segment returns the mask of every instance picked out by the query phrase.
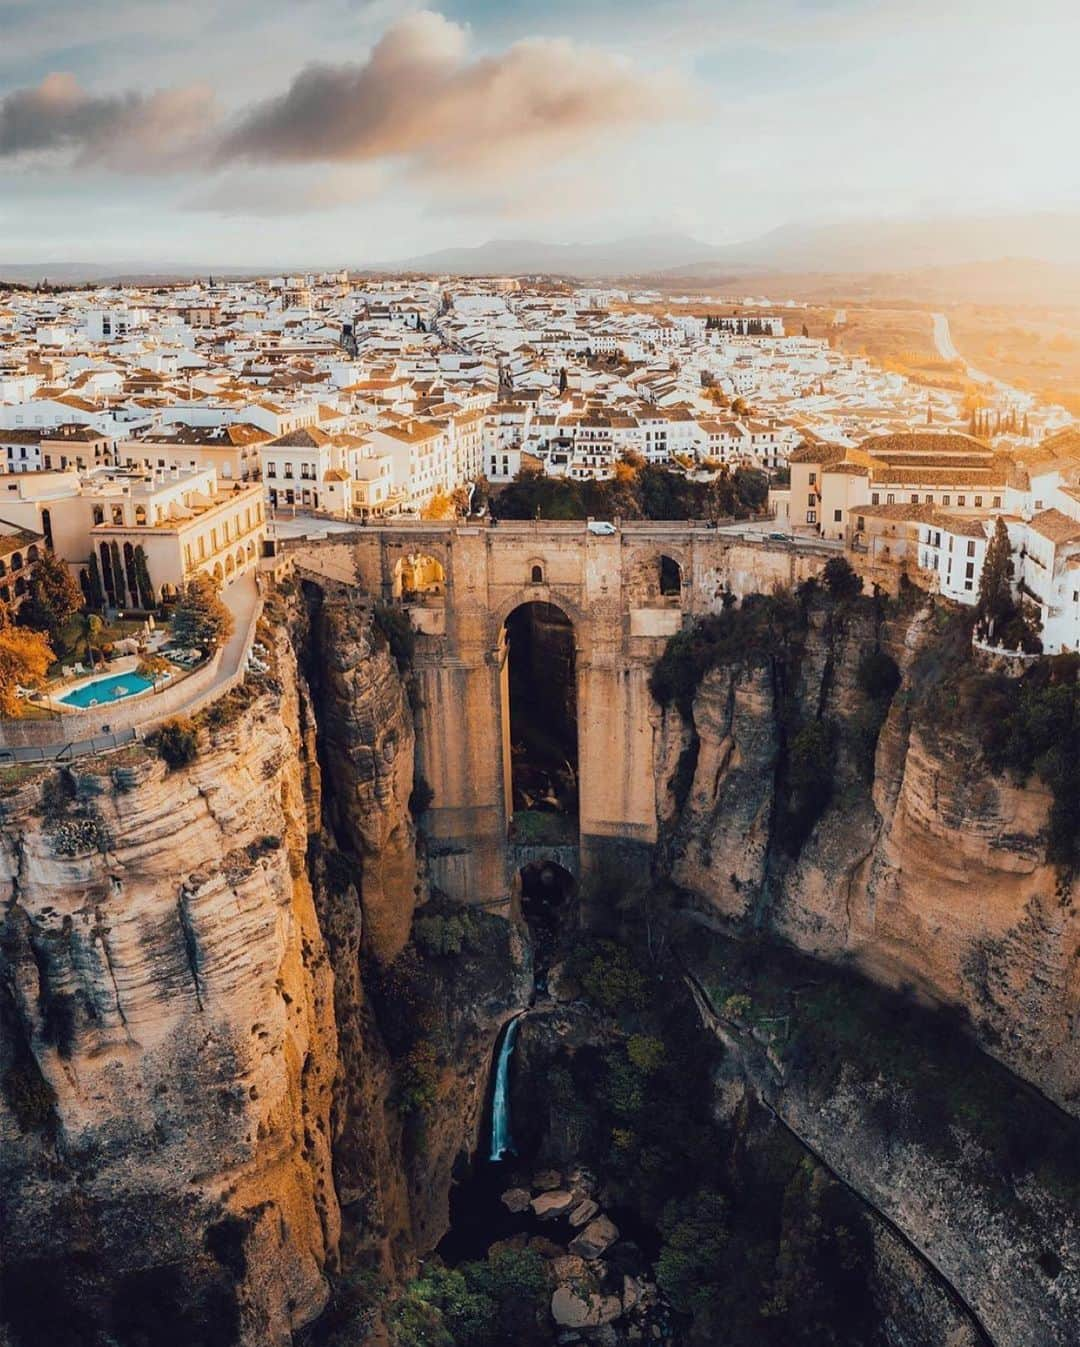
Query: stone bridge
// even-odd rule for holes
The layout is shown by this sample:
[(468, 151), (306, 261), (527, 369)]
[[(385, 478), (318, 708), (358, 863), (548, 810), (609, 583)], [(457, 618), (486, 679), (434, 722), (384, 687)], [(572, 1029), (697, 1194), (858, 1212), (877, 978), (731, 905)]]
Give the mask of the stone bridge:
[[(501, 522), (496, 524), (401, 523), (285, 545), (300, 574), (357, 585), (376, 600), (404, 604), (417, 634), (414, 668), (419, 685), (417, 769), (433, 790), (433, 801), (423, 820), (434, 882), (454, 898), (477, 903), (500, 904), (513, 892), (519, 866), (546, 855), (585, 878), (603, 868), (646, 874), (658, 832), (654, 756), (655, 708), (648, 689), (649, 674), (668, 638), (694, 616), (718, 612), (726, 589), (738, 596), (794, 584), (821, 571), (834, 546), (788, 541), (698, 522), (627, 522), (605, 536), (576, 521)], [(512, 819), (506, 620), (520, 604), (553, 604), (569, 619), (574, 631), (579, 775), (578, 834), (546, 848), (515, 838)]]

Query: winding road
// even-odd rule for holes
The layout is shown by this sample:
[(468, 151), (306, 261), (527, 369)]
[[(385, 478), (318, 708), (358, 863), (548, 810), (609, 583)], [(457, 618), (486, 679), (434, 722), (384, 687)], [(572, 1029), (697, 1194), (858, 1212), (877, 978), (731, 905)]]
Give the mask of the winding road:
[(949, 319), (944, 313), (932, 313), (933, 331), (935, 344), (942, 359), (949, 361), (960, 361), (964, 363), (967, 375), (972, 381), (982, 384), (993, 384), (1004, 391), (1013, 392), (1007, 385), (969, 364), (958, 350), (952, 337)]

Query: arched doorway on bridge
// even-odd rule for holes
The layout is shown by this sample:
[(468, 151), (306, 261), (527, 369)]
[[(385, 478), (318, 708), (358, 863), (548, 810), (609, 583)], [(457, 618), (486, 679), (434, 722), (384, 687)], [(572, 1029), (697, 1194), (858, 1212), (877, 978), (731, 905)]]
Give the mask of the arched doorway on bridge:
[(659, 591), (662, 598), (672, 598), (681, 596), (682, 584), (682, 568), (677, 560), (667, 555), (661, 555), (659, 561)]
[(509, 751), (510, 792), (508, 804), (513, 817), (513, 836), (519, 843), (576, 844), (578, 839), (578, 743), (575, 641), (572, 623), (561, 609), (547, 602), (530, 602), (515, 608), (505, 621), (507, 661), (503, 700), (504, 732)]
[(445, 571), (443, 566), (436, 558), (415, 552), (403, 557), (395, 564), (393, 572), (393, 597), (404, 602), (441, 602), (445, 595)]

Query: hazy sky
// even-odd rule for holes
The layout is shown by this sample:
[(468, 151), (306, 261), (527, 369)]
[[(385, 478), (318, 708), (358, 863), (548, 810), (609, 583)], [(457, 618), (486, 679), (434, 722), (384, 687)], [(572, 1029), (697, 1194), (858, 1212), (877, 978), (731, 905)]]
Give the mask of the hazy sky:
[(498, 236), (587, 242), (649, 232), (679, 231), (721, 244), (802, 219), (1056, 207), (1080, 204), (1080, 83), (1074, 74), (1080, 31), (1079, 0), (607, 0), (314, 0), (0, 0), (0, 261), (115, 261), (355, 265)]

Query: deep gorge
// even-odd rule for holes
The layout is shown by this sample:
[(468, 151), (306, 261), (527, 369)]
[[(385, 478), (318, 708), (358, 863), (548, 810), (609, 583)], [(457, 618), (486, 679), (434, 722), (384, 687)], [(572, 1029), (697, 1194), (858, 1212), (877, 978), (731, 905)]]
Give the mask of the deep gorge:
[[(1069, 1344), (1079, 1315), (1076, 1007), (1080, 991), (1075, 884), (1045, 857), (1049, 789), (987, 770), (964, 694), (967, 657), (945, 610), (914, 602), (849, 601), (813, 588), (736, 607), (695, 647), (668, 649), (653, 715), (659, 843), (648, 874), (594, 873), (578, 886), (528, 873), (507, 916), (448, 902), (427, 876), (408, 658), (346, 587), (304, 583), (274, 596), (263, 622), (274, 665), (203, 716), (197, 762), (173, 772), (145, 745), (55, 768), (11, 770), (1, 799), (5, 901), (0, 932), (2, 1308), (10, 1344), (635, 1341), (760, 1342)], [(523, 1010), (509, 1077), (516, 1153), (494, 1178), (479, 1163), (499, 1031)], [(476, 1183), (499, 1216), (488, 1260), (474, 1230), (454, 1248), (455, 1208)], [(603, 1216), (619, 1234), (592, 1259), (567, 1247)], [(432, 1271), (440, 1244), (454, 1267)], [(561, 1287), (559, 1331), (548, 1310)]]

